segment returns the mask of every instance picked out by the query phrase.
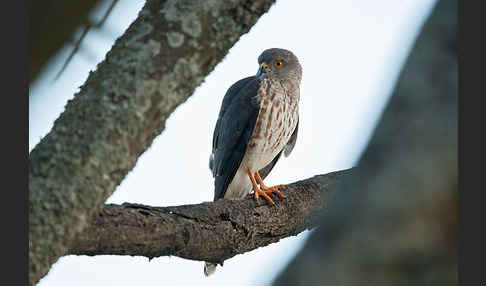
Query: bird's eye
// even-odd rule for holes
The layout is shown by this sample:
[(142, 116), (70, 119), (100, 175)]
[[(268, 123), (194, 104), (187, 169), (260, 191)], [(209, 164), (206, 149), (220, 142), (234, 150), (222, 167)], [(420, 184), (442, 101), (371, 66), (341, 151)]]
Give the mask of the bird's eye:
[(277, 68), (281, 68), (283, 66), (283, 62), (281, 60), (277, 60), (274, 62), (274, 66)]

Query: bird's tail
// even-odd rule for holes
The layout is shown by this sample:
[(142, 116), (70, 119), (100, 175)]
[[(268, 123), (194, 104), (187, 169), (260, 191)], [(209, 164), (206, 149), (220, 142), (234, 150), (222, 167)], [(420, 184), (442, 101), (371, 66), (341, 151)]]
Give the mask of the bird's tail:
[(205, 262), (204, 269), (204, 273), (206, 277), (210, 276), (211, 275), (215, 272), (217, 265), (217, 264), (209, 262)]

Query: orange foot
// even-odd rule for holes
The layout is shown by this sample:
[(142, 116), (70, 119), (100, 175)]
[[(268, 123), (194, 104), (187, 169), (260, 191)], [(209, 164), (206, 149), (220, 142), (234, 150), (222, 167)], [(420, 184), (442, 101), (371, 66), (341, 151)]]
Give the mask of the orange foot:
[[(263, 196), (271, 205), (274, 205), (274, 201), (269, 196), (273, 194), (271, 193), (275, 193), (278, 195), (283, 199), (286, 197), (279, 191), (279, 189), (283, 189), (286, 187), (283, 185), (278, 185), (270, 187), (267, 187), (263, 182), (257, 170), (253, 175), (253, 171), (249, 167), (248, 169), (248, 174), (253, 186), (254, 193), (250, 195), (254, 195), (258, 200), (259, 195)], [(258, 186), (259, 183), (260, 186)], [(258, 184), (257, 183), (258, 180)]]

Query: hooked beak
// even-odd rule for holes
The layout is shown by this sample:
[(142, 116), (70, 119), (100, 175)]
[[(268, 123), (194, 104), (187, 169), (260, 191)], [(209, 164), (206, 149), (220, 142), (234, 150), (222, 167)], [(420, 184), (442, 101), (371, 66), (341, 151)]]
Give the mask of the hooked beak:
[(269, 69), (268, 65), (264, 62), (260, 65), (260, 66), (256, 75), (256, 77), (258, 77), (262, 76), (262, 75), (267, 73)]

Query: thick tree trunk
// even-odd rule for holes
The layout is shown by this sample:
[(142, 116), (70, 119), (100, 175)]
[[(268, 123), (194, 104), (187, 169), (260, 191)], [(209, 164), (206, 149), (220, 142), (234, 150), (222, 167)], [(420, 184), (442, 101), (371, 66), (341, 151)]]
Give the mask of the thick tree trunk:
[(352, 173), (352, 169), (317, 176), (291, 184), (282, 192), (287, 197), (283, 200), (276, 197), (276, 204), (272, 207), (263, 199), (248, 198), (234, 201), (222, 199), (215, 202), (171, 207), (154, 207), (135, 204), (105, 205), (101, 213), (95, 217), (92, 223), (77, 237), (68, 254), (87, 255), (99, 255), (104, 254), (145, 256), (149, 258), (171, 255), (188, 259), (221, 263), (232, 257), (278, 241), (283, 238), (295, 235), (316, 225), (317, 219), (332, 199), (339, 183)]
[(393, 95), (356, 170), (351, 177), (342, 184), (334, 201), (316, 231), (312, 233), (301, 251), (272, 284), (281, 286), (294, 285), (458, 285), (457, 262), (458, 203), (457, 134), (457, 105), (458, 93), (456, 36), (457, 32), (457, 0), (440, 0), (420, 34), (399, 79)]
[(51, 131), (31, 152), (29, 158), (29, 284), (33, 285), (46, 274), (53, 263), (68, 251), (71, 241), (86, 227), (93, 216), (101, 211), (104, 202), (135, 164), (138, 158), (151, 144), (153, 139), (163, 130), (166, 119), (177, 106), (185, 101), (239, 38), (251, 28), (262, 14), (266, 12), (274, 1), (196, 1), (161, 1), (149, 0), (136, 20), (116, 42), (106, 57), (90, 75), (73, 100), (69, 101), (64, 112), (56, 121)]

